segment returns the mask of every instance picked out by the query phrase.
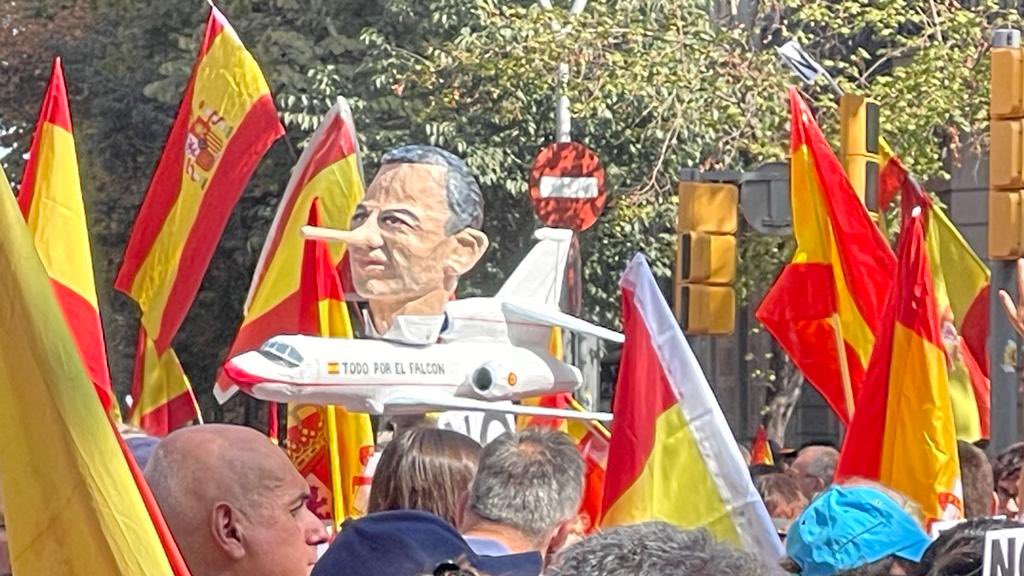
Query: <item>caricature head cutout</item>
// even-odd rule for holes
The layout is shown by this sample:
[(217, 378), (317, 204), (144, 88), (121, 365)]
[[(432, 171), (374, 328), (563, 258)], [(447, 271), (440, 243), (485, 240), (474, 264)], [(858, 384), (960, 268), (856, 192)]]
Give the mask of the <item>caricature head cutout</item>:
[(353, 214), (347, 240), (354, 288), (358, 294), (369, 302), (374, 327), (379, 332), (387, 331), (396, 316), (437, 316), (443, 314), (445, 304), (454, 292), (459, 277), (473, 267), (487, 249), (489, 239), (479, 230), (483, 219), (483, 198), (478, 184), (463, 161), (450, 153), (435, 147), (414, 145), (397, 148), (384, 156), (379, 170)]

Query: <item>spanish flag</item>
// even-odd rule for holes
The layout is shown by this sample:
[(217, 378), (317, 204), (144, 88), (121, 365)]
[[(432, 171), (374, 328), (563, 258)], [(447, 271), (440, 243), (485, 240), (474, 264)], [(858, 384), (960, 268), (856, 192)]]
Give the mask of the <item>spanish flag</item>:
[(880, 198), (892, 199), (904, 190), (926, 202), (929, 214), (926, 232), (927, 251), (933, 279), (949, 372), (950, 390), (958, 438), (971, 442), (990, 437), (990, 387), (987, 349), (990, 272), (942, 210), (932, 204), (897, 156), (889, 154), (880, 176)]
[(141, 325), (136, 365), (137, 388), (132, 419), (152, 434), (164, 434), (190, 421), (199, 413), (188, 382), (170, 345), (192, 303), (229, 216), (257, 164), (271, 144), (284, 133), (268, 85), (256, 61), (241, 42), (223, 15), (212, 6), (202, 44), (173, 126), (135, 222), (114, 287), (131, 296), (141, 307)]
[[(356, 509), (355, 494), (362, 481), (363, 470), (373, 453), (375, 445), (369, 415), (349, 413), (343, 409), (330, 406), (289, 406), (288, 412), (288, 451), (300, 472), (310, 485), (314, 510), (321, 518), (334, 520), (335, 529), (346, 518), (357, 516), (365, 511)], [(327, 337), (352, 338), (352, 330), (336, 262), (329, 251), (328, 244), (321, 240), (307, 240), (301, 264), (302, 274), (299, 291), (299, 306), (301, 313), (290, 331)], [(322, 222), (318, 198), (313, 198), (309, 211), (308, 224), (319, 227)]]
[(899, 265), (896, 285), (887, 305), (878, 339), (854, 418), (848, 430), (836, 474), (837, 479), (861, 477), (878, 481), (908, 496), (919, 504), (928, 520), (960, 518), (962, 511), (957, 444), (936, 294), (925, 236), (933, 213), (928, 199), (918, 191), (904, 188), (901, 232), (898, 244)]
[(79, 355), (106, 411), (116, 420), (120, 419), (118, 404), (112, 390), (94, 277), (91, 251), (66, 87), (60, 58), (54, 58), (49, 84), (44, 97), (20, 187), (18, 202), (46, 271)]
[[(258, 349), (266, 340), (278, 334), (299, 332), (298, 321), (310, 322), (310, 317), (302, 310), (300, 286), (303, 278), (303, 254), (312, 244), (305, 243), (300, 231), (309, 218), (314, 200), (319, 199), (324, 226), (347, 230), (351, 215), (363, 195), (364, 189), (356, 130), (349, 106), (343, 98), (339, 98), (310, 139), (293, 171), (265, 242), (253, 277), (244, 311), (244, 319), (228, 354), (229, 358), (250, 350)], [(224, 375), (220, 373), (214, 392), (219, 401), (224, 402), (237, 391)], [(344, 246), (333, 244), (329, 248), (332, 262), (339, 263), (344, 255)], [(304, 333), (317, 334), (321, 332), (308, 330)]]
[(621, 278), (623, 327), (626, 339), (622, 349), (614, 403), (615, 425), (611, 438), (604, 494), (604, 526), (625, 525), (652, 520), (666, 521), (685, 528), (704, 527), (721, 540), (741, 545), (769, 563), (776, 562), (783, 552), (773, 524), (750, 479), (746, 465), (709, 384), (659, 288), (644, 256), (636, 255)]
[(0, 349), (0, 475), (0, 487), (14, 575), (81, 574), (139, 576), (185, 575), (189, 574), (151, 498), (147, 503), (145, 483), (137, 484), (113, 425), (99, 403), (48, 277), (2, 170), (0, 170), (0, 270), (0, 333), (8, 335)]
[(791, 198), (796, 249), (793, 257), (769, 291), (756, 313), (758, 319), (775, 338), (811, 384), (815, 386), (843, 422), (848, 423), (875, 342), (884, 304), (892, 285), (895, 257), (852, 188), (842, 168), (796, 89), (791, 87), (789, 94), (791, 114)]

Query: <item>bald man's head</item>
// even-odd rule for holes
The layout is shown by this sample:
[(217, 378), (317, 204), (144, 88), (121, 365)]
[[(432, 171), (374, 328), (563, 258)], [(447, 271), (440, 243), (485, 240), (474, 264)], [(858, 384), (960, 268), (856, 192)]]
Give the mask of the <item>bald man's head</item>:
[(306, 507), (309, 488), (282, 451), (261, 434), (246, 427), (212, 424), (185, 428), (170, 434), (159, 444), (145, 470), (145, 476), (188, 565), (194, 574), (230, 574), (290, 576), (307, 576), (316, 558), (315, 546), (327, 539), (323, 525)]

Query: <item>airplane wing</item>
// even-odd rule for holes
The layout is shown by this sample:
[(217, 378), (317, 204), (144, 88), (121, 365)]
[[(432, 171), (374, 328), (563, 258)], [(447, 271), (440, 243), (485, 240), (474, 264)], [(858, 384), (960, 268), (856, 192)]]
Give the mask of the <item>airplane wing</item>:
[(613, 342), (622, 343), (625, 339), (623, 334), (596, 325), (581, 319), (562, 312), (554, 308), (538, 307), (519, 302), (502, 302), (502, 308), (508, 320), (516, 320), (541, 323), (564, 328), (579, 333), (592, 335)]
[(383, 409), (384, 414), (424, 413), (446, 410), (480, 411), (509, 413), (516, 415), (522, 415), (608, 422), (612, 420), (612, 413), (592, 412), (519, 405), (508, 402), (494, 402), (453, 396), (445, 398), (428, 399), (421, 397), (391, 397), (386, 400)]

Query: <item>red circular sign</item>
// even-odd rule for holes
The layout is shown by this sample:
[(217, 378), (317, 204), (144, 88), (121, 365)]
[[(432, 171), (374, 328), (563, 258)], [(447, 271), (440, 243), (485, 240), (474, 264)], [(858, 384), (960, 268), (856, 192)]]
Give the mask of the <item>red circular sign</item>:
[(529, 193), (537, 216), (547, 226), (571, 229), (578, 232), (591, 227), (603, 211), (606, 203), (605, 174), (597, 155), (587, 147), (574, 142), (548, 144), (538, 155), (530, 172)]

